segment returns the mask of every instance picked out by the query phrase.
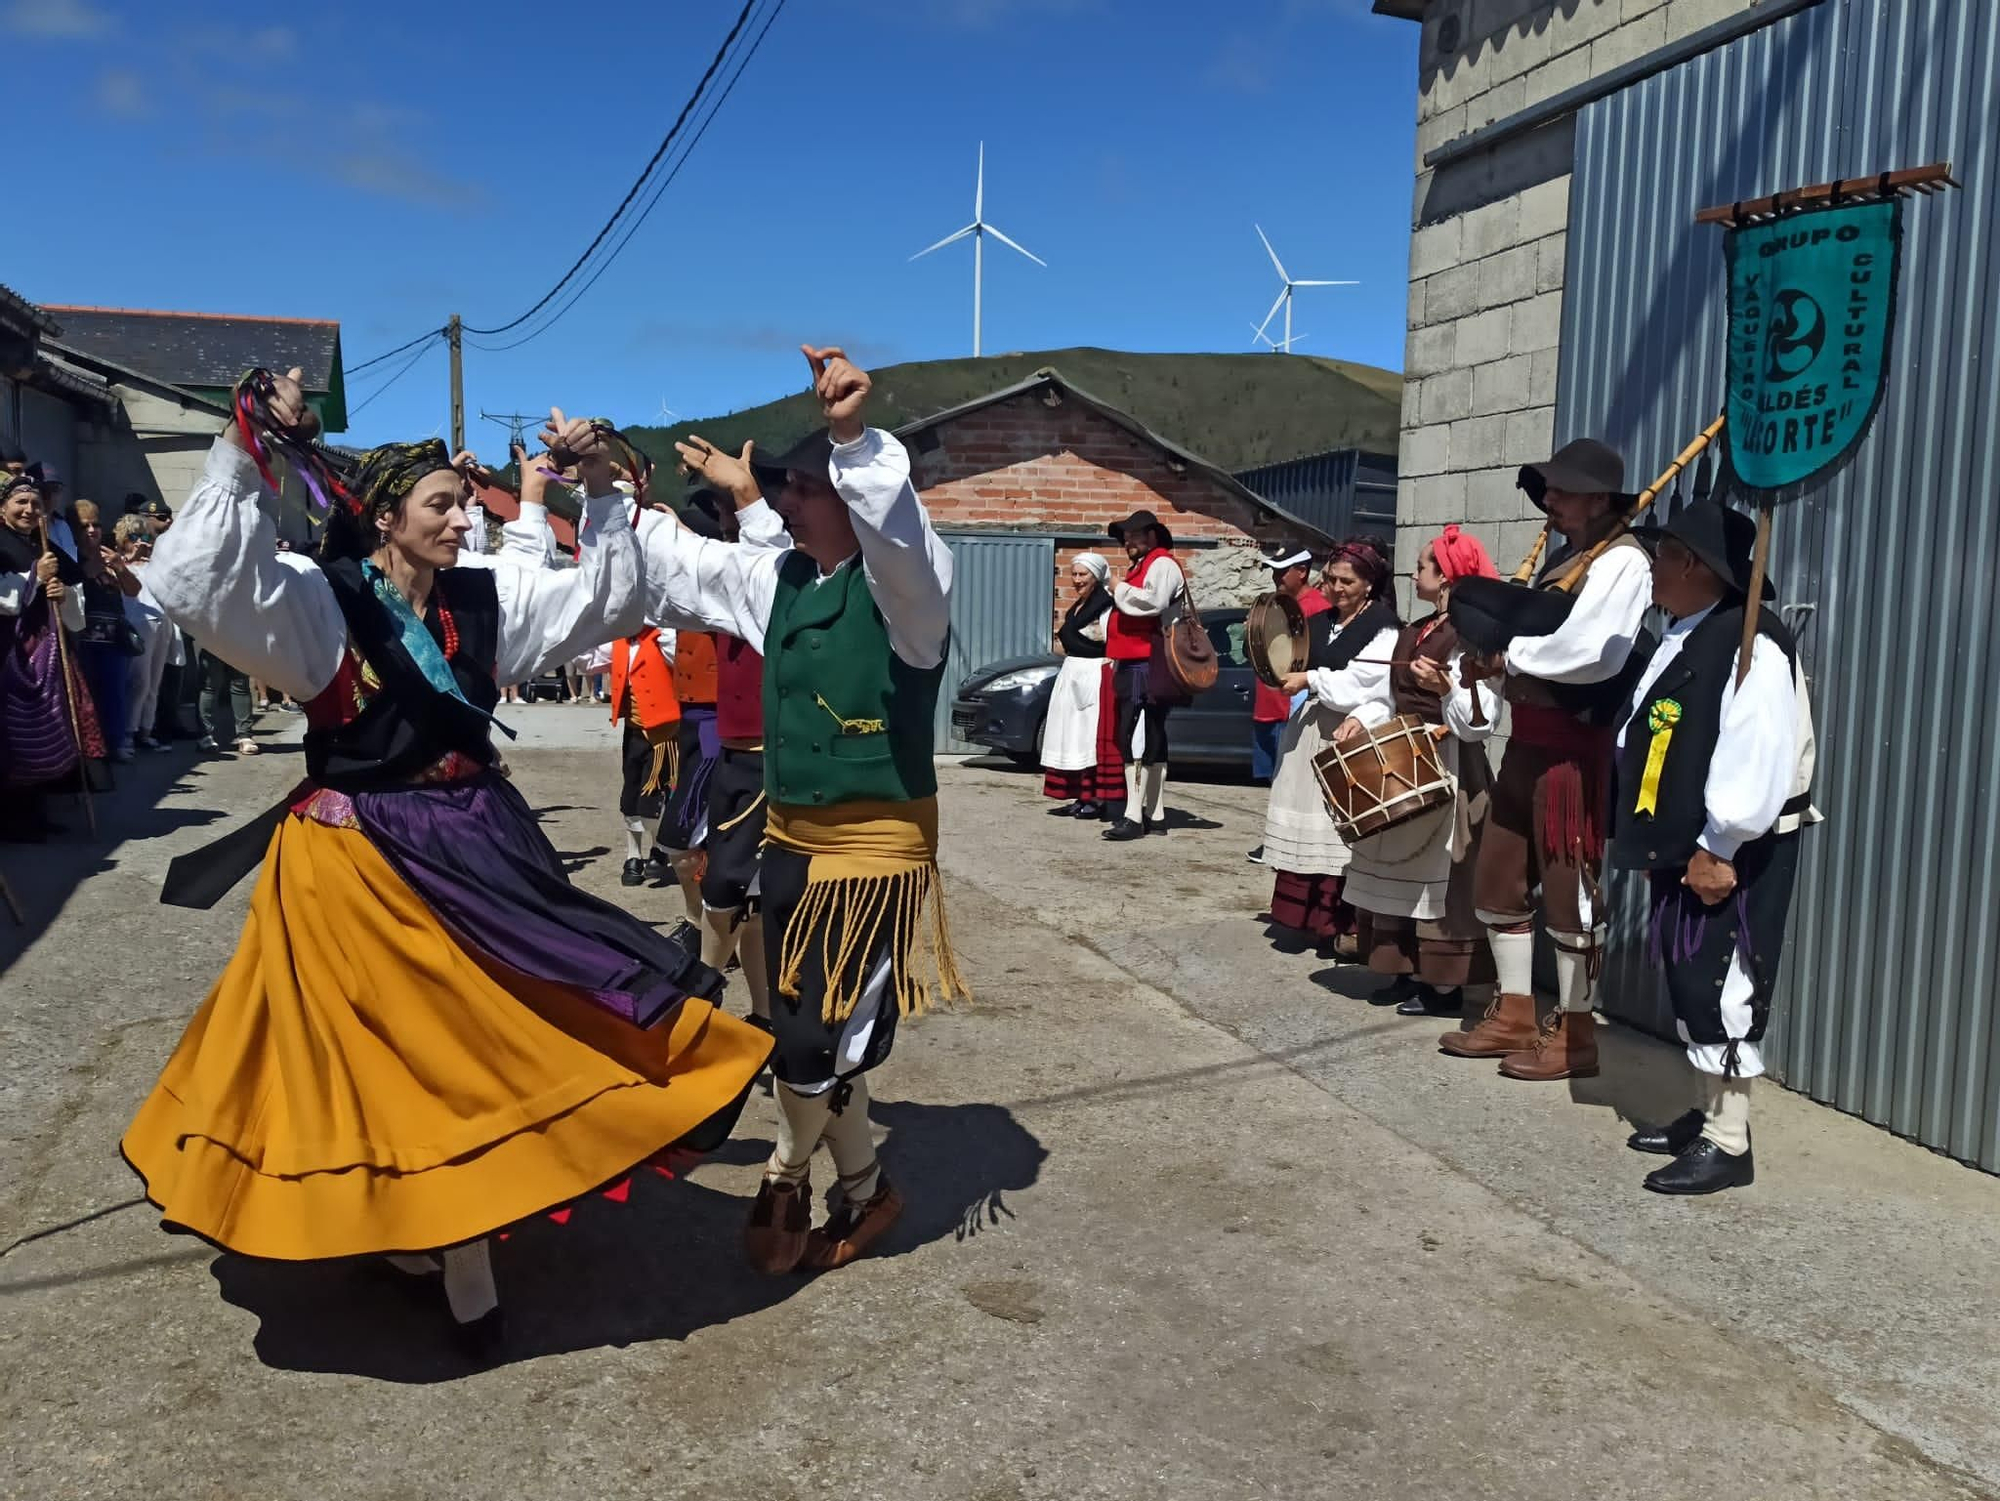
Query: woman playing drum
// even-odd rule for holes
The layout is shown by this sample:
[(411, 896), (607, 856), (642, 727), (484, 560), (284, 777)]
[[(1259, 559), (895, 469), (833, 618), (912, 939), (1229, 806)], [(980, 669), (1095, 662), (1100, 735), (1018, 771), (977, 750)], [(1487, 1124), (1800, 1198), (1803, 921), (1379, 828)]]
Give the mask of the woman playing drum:
[(1358, 708), (1335, 735), (1341, 741), (1372, 731), (1396, 716), (1408, 715), (1449, 731), (1439, 746), (1445, 766), (1458, 781), (1454, 801), (1355, 843), (1345, 897), (1359, 911), (1361, 952), (1372, 969), (1396, 978), (1370, 998), (1373, 1005), (1395, 1005), (1402, 1015), (1454, 1015), (1462, 1010), (1464, 985), (1489, 983), (1495, 978), (1485, 928), (1476, 915), (1471, 876), (1491, 778), (1483, 743), (1492, 733), (1499, 703), (1488, 685), (1467, 689), (1460, 681), (1460, 647), (1446, 612), (1452, 583), (1469, 576), (1495, 577), (1496, 569), (1482, 544), (1453, 525), (1422, 549), (1412, 578), (1416, 595), (1435, 612), (1401, 631), (1393, 653), (1396, 662), (1377, 696)]
[(1270, 798), (1263, 846), (1266, 862), (1276, 869), (1271, 915), (1274, 926), (1301, 931), (1317, 942), (1332, 944), (1336, 957), (1355, 958), (1353, 910), (1342, 900), (1342, 878), (1351, 858), (1349, 848), (1335, 827), (1312, 765), (1339, 725), (1361, 705), (1386, 694), (1387, 665), (1399, 626), (1389, 595), (1392, 569), (1381, 547), (1372, 539), (1356, 538), (1337, 546), (1325, 569), (1322, 588), (1333, 608), (1314, 617), (1306, 670), (1287, 675), (1280, 686), (1298, 702), (1286, 724)]
[(1103, 805), (1125, 796), (1123, 761), (1118, 742), (1111, 664), (1106, 655), (1105, 636), (1112, 599), (1108, 589), (1109, 562), (1097, 552), (1083, 552), (1072, 561), (1070, 574), (1074, 596), (1057, 634), (1065, 659), (1053, 688), (1045, 722), (1042, 749), (1046, 796), (1065, 800), (1050, 813), (1093, 820), (1102, 816)]

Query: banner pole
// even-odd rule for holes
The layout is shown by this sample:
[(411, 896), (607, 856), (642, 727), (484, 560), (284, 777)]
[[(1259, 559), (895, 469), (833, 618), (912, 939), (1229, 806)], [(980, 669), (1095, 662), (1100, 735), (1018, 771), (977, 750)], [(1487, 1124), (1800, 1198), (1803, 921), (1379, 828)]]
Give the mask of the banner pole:
[(1760, 502), (1751, 576), (1744, 612), (1744, 623), (1737, 665), (1736, 682), (1739, 688), (1749, 672), (1762, 607), (1762, 596), (1768, 568), (1770, 544), (1775, 509), (1772, 501), (1768, 496)]

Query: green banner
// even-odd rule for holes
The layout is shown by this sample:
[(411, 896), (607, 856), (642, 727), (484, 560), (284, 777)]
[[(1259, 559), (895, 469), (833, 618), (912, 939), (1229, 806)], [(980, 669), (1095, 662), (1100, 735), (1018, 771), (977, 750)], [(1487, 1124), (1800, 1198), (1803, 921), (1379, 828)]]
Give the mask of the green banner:
[(1732, 228), (1724, 241), (1728, 281), (1728, 459), (1737, 487), (1754, 498), (1791, 499), (1823, 480), (1850, 458), (1872, 423), (1885, 384), (1895, 313), (1901, 239), (1901, 202), (1892, 200), (1788, 214), (1770, 223)]

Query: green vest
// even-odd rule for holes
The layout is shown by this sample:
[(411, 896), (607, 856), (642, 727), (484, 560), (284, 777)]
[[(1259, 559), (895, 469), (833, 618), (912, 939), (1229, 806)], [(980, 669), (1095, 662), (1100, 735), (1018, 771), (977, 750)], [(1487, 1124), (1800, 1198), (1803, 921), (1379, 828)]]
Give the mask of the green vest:
[(857, 800), (908, 801), (935, 796), (937, 785), (932, 757), (935, 707), (945, 668), (914, 669), (896, 656), (858, 557), (821, 583), (814, 559), (794, 550), (783, 562), (764, 644), (764, 756), (767, 796), (775, 803), (816, 807)]

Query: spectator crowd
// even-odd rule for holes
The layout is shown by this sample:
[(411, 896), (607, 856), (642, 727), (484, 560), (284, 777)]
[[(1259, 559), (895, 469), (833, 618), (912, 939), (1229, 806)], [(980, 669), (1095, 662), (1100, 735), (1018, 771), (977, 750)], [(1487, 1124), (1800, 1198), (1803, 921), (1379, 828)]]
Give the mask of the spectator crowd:
[(59, 829), (48, 814), (51, 795), (110, 788), (120, 765), (191, 739), (205, 755), (254, 755), (253, 719), (266, 708), (298, 713), (298, 706), (262, 689), (169, 623), (146, 585), (146, 570), (154, 543), (174, 522), (166, 501), (134, 491), (115, 509), (85, 497), (70, 498), (56, 467), (11, 448), (0, 457), (0, 735), (0, 841), (38, 842)]

